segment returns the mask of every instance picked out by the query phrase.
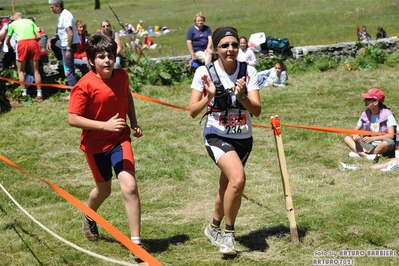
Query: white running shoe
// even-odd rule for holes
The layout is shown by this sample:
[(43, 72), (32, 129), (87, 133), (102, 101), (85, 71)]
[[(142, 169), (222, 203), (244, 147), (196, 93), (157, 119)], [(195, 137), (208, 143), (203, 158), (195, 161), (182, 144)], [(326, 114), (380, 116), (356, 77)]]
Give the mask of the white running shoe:
[(341, 162), (338, 162), (338, 168), (340, 171), (351, 170), (353, 171), (357, 169), (356, 166), (355, 166), (351, 164), (347, 164), (343, 162), (339, 161)]
[(206, 228), (204, 229), (204, 233), (205, 235), (212, 244), (212, 245), (216, 246), (220, 246), (220, 244), (222, 236), (222, 232), (220, 228), (221, 227), (214, 227), (209, 224), (208, 224)]
[(219, 252), (225, 255), (233, 255), (237, 254), (237, 251), (235, 249), (235, 240), (234, 233), (224, 233), (224, 235), (222, 237)]
[(367, 159), (376, 163), (379, 161), (379, 157), (378, 154), (367, 154), (366, 157)]
[(358, 153), (351, 151), (348, 155), (349, 157), (354, 158), (361, 158), (361, 157)]
[(396, 160), (392, 160), (388, 167), (381, 169), (381, 171), (386, 172), (392, 171), (396, 171), (399, 170), (399, 164)]

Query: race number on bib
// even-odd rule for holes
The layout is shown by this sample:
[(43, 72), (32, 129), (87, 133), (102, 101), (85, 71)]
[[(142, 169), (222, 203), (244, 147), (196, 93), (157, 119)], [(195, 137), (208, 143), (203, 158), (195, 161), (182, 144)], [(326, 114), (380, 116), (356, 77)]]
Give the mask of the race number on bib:
[(227, 117), (224, 115), (220, 115), (219, 118), (219, 122), (220, 130), (225, 134), (244, 134), (248, 133), (248, 128), (246, 116), (245, 114), (241, 114), (239, 117), (239, 114), (228, 114)]

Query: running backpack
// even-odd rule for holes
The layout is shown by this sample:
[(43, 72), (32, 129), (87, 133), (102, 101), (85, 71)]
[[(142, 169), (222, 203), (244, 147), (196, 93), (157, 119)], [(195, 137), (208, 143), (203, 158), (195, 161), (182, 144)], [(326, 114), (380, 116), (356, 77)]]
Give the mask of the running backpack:
[[(210, 77), (215, 85), (216, 89), (213, 106), (205, 113), (201, 119), (200, 124), (203, 118), (213, 112), (217, 112), (226, 111), (225, 117), (227, 117), (228, 110), (234, 107), (230, 94), (230, 88), (226, 89), (220, 80), (213, 62), (207, 64), (206, 67), (210, 76)], [(247, 74), (247, 64), (244, 62), (238, 62), (239, 66), (239, 71), (237, 79), (244, 77), (246, 78)], [(237, 107), (241, 110), (246, 110), (243, 105), (237, 101), (236, 107)], [(244, 92), (247, 93), (247, 91)]]

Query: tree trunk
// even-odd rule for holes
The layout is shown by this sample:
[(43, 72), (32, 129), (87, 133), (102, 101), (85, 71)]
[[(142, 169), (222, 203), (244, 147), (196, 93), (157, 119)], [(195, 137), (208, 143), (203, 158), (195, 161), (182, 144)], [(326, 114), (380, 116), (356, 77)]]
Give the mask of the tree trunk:
[(100, 0), (95, 0), (95, 9), (100, 9)]

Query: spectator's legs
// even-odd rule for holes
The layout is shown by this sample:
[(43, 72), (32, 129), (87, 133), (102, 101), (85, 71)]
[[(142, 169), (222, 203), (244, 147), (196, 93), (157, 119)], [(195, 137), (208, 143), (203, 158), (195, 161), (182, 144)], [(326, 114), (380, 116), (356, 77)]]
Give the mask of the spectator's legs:
[(117, 55), (114, 66), (114, 69), (118, 69), (122, 68), (122, 60), (120, 55)]
[(205, 64), (206, 55), (204, 51), (197, 51), (199, 52), (195, 52), (195, 54), (196, 60), (202, 64)]
[(76, 59), (75, 57), (74, 62), (75, 67), (79, 69), (82, 74), (82, 76), (89, 72), (90, 68), (89, 63), (81, 59)]
[[(26, 61), (18, 61), (16, 62), (17, 66), (18, 77), (20, 82), (25, 82), (25, 65)], [(22, 94), (24, 95), (25, 94), (26, 96), (26, 89), (23, 89), (23, 90)], [(23, 86), (25, 85), (20, 85)]]
[(52, 39), (51, 42), (51, 48), (54, 54), (58, 61), (63, 60), (63, 58), (61, 44), (60, 40)]
[(62, 56), (64, 69), (64, 73), (68, 81), (68, 85), (72, 87), (77, 83), (77, 79), (75, 73), (74, 60), (73, 55), (74, 57), (74, 46), (70, 51), (71, 56), (70, 58), (66, 58), (66, 47), (62, 47), (61, 52), (62, 50)]
[[(41, 84), (41, 76), (39, 70), (39, 60), (30, 60), (31, 69), (33, 69), (33, 73), (35, 78), (35, 83), (37, 84)], [(37, 97), (42, 97), (42, 89), (41, 85), (36, 85), (37, 89)]]

